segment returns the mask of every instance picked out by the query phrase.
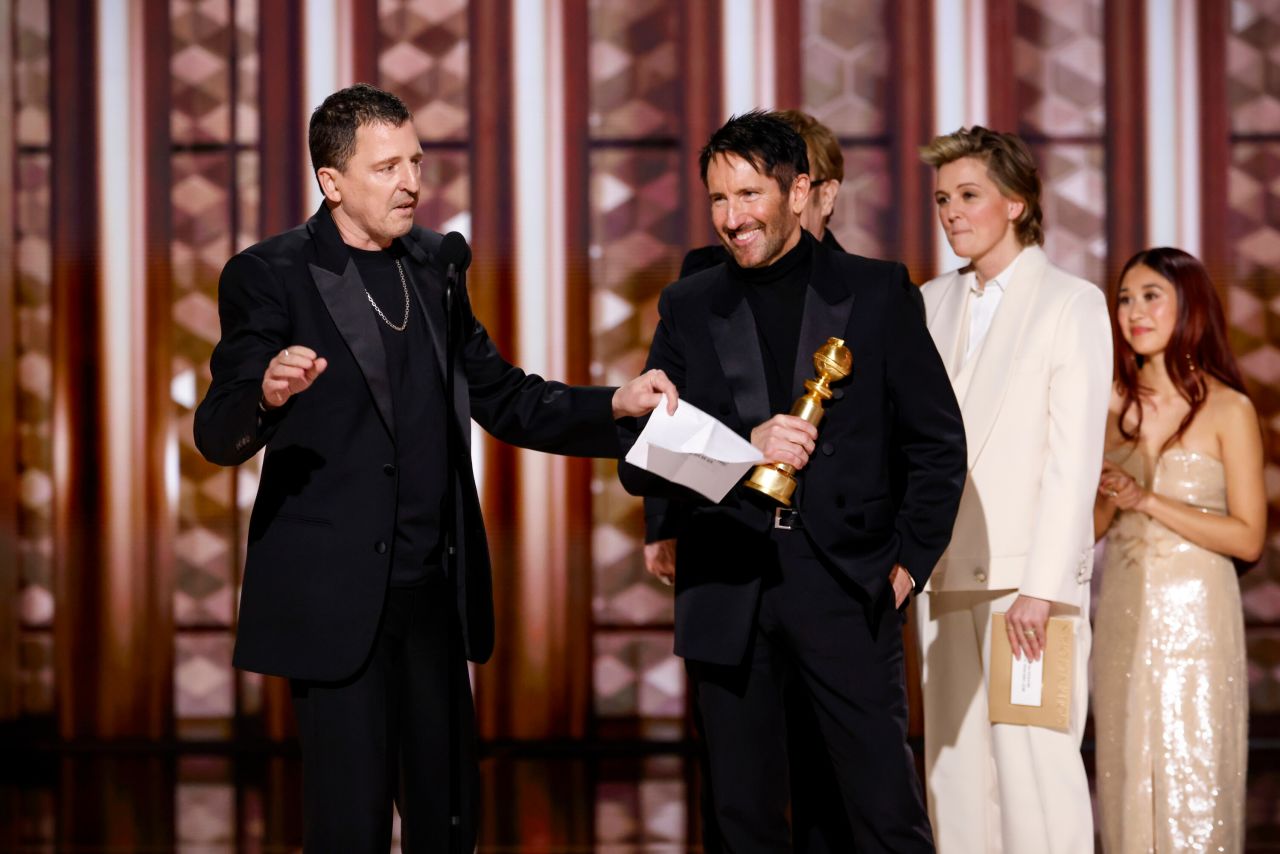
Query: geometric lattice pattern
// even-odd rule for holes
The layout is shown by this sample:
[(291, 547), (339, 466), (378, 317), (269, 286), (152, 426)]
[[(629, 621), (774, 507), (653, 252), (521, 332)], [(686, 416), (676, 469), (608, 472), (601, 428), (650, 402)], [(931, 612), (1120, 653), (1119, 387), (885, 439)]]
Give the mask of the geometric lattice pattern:
[[(675, 150), (619, 149), (609, 148), (591, 153), (591, 208), (592, 362), (598, 369), (592, 381), (609, 384), (622, 382), (642, 371), (657, 318), (657, 298), (661, 288), (674, 279), (684, 247), (680, 245), (682, 226), (679, 155)], [(670, 625), (673, 617), (672, 592), (643, 570), (643, 521), (640, 501), (626, 494), (614, 474), (614, 462), (596, 462), (597, 486), (593, 505), (595, 586), (594, 591), (594, 618), (599, 625)]]
[[(591, 248), (593, 381), (612, 385), (641, 372), (657, 317), (656, 301), (661, 288), (675, 278), (683, 251), (679, 153), (674, 149), (608, 149), (591, 153)], [(641, 501), (626, 494), (617, 480), (615, 462), (596, 462), (593, 507), (594, 618), (597, 625), (595, 667), (596, 713), (603, 718), (641, 718), (641, 726), (663, 725), (643, 718), (683, 718), (683, 670), (672, 652), (673, 601), (670, 590), (644, 571), (642, 550), (644, 529)], [(646, 671), (665, 666), (679, 676), (674, 693), (646, 684)], [(608, 633), (613, 626), (668, 627), (632, 640)], [(673, 702), (659, 702), (658, 696), (677, 697)]]
[(14, 257), (0, 262), (11, 265), (16, 287), (14, 313), (6, 322), (15, 324), (16, 353), (3, 354), (16, 368), (16, 400), (4, 402), (15, 410), (18, 447), (18, 590), (0, 591), (18, 617), (20, 713), (46, 715), (54, 709), (53, 640), (53, 483), (51, 432), (51, 209), (49, 69), (50, 55), (50, 10), (48, 0), (22, 0), (14, 5), (14, 127), (5, 129), (20, 152), (14, 165), (15, 196), (11, 201), (15, 214)]
[(603, 780), (595, 785), (595, 850), (604, 854), (621, 854), (640, 851), (657, 852), (677, 852), (687, 850), (688, 822), (687, 784), (682, 761), (679, 757), (651, 757), (644, 760), (640, 779)]
[(589, 73), (590, 77), (590, 135), (593, 140), (613, 139), (630, 140), (676, 136), (680, 125), (680, 89), (678, 46), (679, 6), (669, 0), (591, 0), (589, 5), (590, 25)]
[(1238, 0), (1231, 5), (1232, 15), (1231, 28), (1228, 38), (1228, 95), (1231, 108), (1231, 128), (1237, 134), (1280, 134), (1280, 56), (1275, 48), (1280, 41), (1280, 5), (1272, 0)]
[(1225, 290), (1232, 348), (1237, 355), (1266, 432), (1266, 477), (1271, 535), (1261, 564), (1242, 579), (1243, 603), (1246, 615), (1251, 711), (1280, 714), (1280, 458), (1280, 351), (1276, 346), (1280, 341), (1280, 57), (1275, 49), (1280, 37), (1280, 5), (1272, 0), (1249, 0), (1232, 4), (1231, 28), (1228, 37), (1228, 96), (1233, 137), (1229, 178), (1229, 235), (1234, 263), (1228, 281), (1219, 283)]
[(236, 712), (236, 682), (230, 661), (235, 602), (238, 595), (246, 506), (255, 489), (256, 465), (227, 469), (207, 463), (194, 448), (192, 428), (193, 411), (209, 385), (208, 359), (220, 333), (217, 311), (217, 280), (222, 267), (233, 253), (259, 238), (258, 99), (258, 4), (220, 0), (170, 0), (172, 131), (174, 148), (171, 157), (172, 368), (170, 394), (178, 446), (179, 487), (174, 576), (175, 658), (175, 712), (181, 735), (207, 737), (228, 731)]
[[(882, 0), (805, 0), (802, 9), (801, 55), (803, 59), (803, 91), (804, 109), (826, 125), (839, 137), (875, 137), (887, 132), (888, 77), (891, 48), (886, 27), (886, 3)], [(846, 164), (846, 181), (852, 176)]]
[[(671, 0), (593, 0), (589, 5), (589, 70), (591, 365), (593, 383), (621, 383), (641, 372), (657, 317), (657, 296), (675, 277), (684, 252), (683, 165), (676, 138), (681, 124), (679, 78), (679, 5)], [(673, 602), (670, 590), (644, 571), (642, 553), (644, 529), (641, 501), (625, 494), (617, 480), (615, 462), (596, 462), (593, 481), (593, 585), (595, 713), (600, 719), (629, 719), (656, 737), (681, 738), (684, 709), (683, 667), (672, 653)], [(626, 632), (629, 627), (646, 627), (646, 632)]]
[(420, 139), (436, 142), (443, 141), (465, 142), (468, 137), (469, 121), (467, 84), (469, 55), (466, 0), (379, 0), (378, 11), (380, 39), (378, 66), (380, 85), (401, 97), (413, 115)]
[(14, 33), (14, 55), (13, 60), (14, 88), (13, 92), (15, 124), (11, 131), (17, 144), (21, 146), (48, 146), (50, 138), (50, 11), (49, 0), (17, 0), (12, 5)]
[(831, 129), (841, 141), (844, 158), (844, 177), (829, 226), (846, 251), (869, 257), (890, 257), (892, 250), (894, 194), (887, 115), (890, 93), (888, 76), (891, 48), (886, 26), (887, 10), (883, 0), (805, 0), (801, 10), (801, 40), (803, 109)]
[(1032, 142), (1044, 189), (1042, 201), (1046, 231), (1046, 252), (1055, 264), (1100, 286), (1104, 286), (1107, 250), (1105, 134), (1105, 47), (1103, 0), (1079, 0), (1070, 4), (1048, 0), (1018, 0), (1014, 56), (1018, 132)]
[(470, 233), (470, 193), (469, 156), (464, 147), (457, 150), (443, 150), (435, 148), (426, 151), (421, 167), (421, 184), (419, 204), (415, 214), (415, 221), (427, 228), (443, 233), (458, 230), (465, 235)]
[(1019, 132), (1031, 137), (1042, 136), (1100, 136), (1106, 127), (1104, 90), (1105, 54), (1103, 0), (1075, 0), (1066, 4), (1060, 0), (1020, 0), (1017, 4), (1017, 29), (1014, 46), (1014, 60), (1019, 110)]
[(1054, 264), (1101, 287), (1105, 287), (1107, 242), (1106, 229), (1106, 176), (1105, 149), (1101, 143), (1032, 145), (1043, 188), (1041, 200), (1045, 226), (1045, 251)]
[(594, 644), (595, 658), (593, 675), (596, 699), (596, 713), (603, 718), (640, 718), (642, 737), (657, 739), (682, 737), (680, 722), (684, 715), (685, 677), (683, 662), (672, 654), (670, 633), (663, 631), (630, 632), (616, 631), (597, 631)]
[(192, 755), (179, 758), (174, 789), (174, 840), (178, 851), (205, 851), (234, 850), (239, 830), (253, 826), (249, 816), (238, 817), (238, 795), (252, 801), (252, 790), (237, 792), (236, 775), (233, 761), (222, 757)]
[(467, 3), (463, 0), (379, 0), (378, 85), (400, 96), (412, 113), (419, 138), (429, 146), (421, 168), (421, 191), (415, 221), (427, 228), (444, 233), (455, 230), (470, 235), (470, 193), (468, 148), (470, 131), (468, 60), (469, 55)]
[(855, 147), (843, 146), (844, 176), (828, 226), (846, 251), (867, 257), (888, 258), (893, 256), (892, 237), (896, 224), (894, 220), (896, 204), (891, 160), (888, 147), (864, 145)]
[[(175, 145), (225, 144), (231, 141), (249, 142), (255, 136), (258, 124), (257, 107), (257, 75), (256, 4), (222, 0), (170, 0), (171, 51), (171, 134)], [(235, 128), (244, 134), (237, 138)]]

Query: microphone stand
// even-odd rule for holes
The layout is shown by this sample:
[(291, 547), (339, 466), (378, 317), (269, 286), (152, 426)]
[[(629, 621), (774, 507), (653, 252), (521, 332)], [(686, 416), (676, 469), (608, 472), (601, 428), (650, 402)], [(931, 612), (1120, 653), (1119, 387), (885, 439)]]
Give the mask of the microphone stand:
[(463, 839), (461, 793), (461, 765), (459, 704), (462, 700), (455, 666), (461, 655), (460, 642), (460, 624), (458, 612), (457, 498), (456, 455), (458, 451), (454, 379), (456, 326), (454, 292), (460, 275), (455, 262), (449, 262), (445, 278), (445, 337), (446, 491), (442, 516), (444, 540), (444, 567), (447, 580), (446, 588), (448, 599), (447, 684), (449, 759), (449, 854), (470, 854), (462, 849)]

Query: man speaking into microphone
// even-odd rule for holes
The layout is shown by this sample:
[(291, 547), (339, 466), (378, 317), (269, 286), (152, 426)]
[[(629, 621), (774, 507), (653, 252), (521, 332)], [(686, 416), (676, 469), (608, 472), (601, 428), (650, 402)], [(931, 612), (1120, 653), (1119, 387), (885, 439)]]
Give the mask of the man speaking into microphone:
[(391, 836), (393, 799), (401, 814), (403, 851), (473, 851), (477, 780), (472, 706), (465, 660), (487, 660), (494, 641), (489, 556), (469, 454), (471, 418), (503, 441), (546, 452), (608, 457), (621, 454), (616, 418), (647, 414), (666, 396), (674, 409), (675, 389), (660, 371), (651, 371), (617, 389), (573, 387), (531, 376), (505, 361), (472, 313), (465, 286), (468, 246), (457, 234), (443, 236), (414, 225), (423, 154), (409, 111), (395, 95), (361, 84), (336, 92), (314, 111), (309, 126), (310, 156), (325, 201), (307, 223), (236, 254), (225, 266), (219, 284), (220, 339), (211, 358), (212, 383), (194, 418), (195, 444), (210, 462), (236, 466), (267, 448), (252, 516), (234, 659), (236, 667), (289, 678), (302, 746), (306, 852), (387, 852)]

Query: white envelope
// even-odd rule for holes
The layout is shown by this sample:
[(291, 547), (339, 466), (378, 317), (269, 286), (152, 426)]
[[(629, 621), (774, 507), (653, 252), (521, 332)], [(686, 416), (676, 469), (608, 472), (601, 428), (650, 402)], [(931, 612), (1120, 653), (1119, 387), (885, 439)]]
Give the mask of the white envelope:
[(655, 409), (640, 436), (626, 457), (626, 462), (693, 490), (715, 502), (719, 502), (751, 466), (765, 461), (756, 448), (721, 422), (686, 401), (681, 400), (674, 415), (668, 415), (664, 403)]

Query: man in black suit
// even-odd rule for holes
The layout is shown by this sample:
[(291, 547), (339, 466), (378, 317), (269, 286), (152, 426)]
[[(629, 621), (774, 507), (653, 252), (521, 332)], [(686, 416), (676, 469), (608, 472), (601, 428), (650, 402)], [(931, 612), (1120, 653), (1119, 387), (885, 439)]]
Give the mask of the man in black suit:
[[(802, 469), (792, 507), (784, 510), (741, 485), (717, 505), (625, 464), (619, 473), (631, 492), (669, 498), (664, 532), (676, 537), (676, 652), (686, 658), (709, 755), (712, 803), (723, 844), (730, 851), (789, 851), (792, 844), (788, 818), (787, 720), (782, 699), (788, 684), (798, 679), (808, 695), (838, 783), (840, 801), (860, 851), (908, 852), (934, 849), (906, 736), (907, 714), (901, 643), (902, 608), (912, 589), (920, 590), (947, 543), (965, 477), (964, 427), (942, 363), (933, 347), (904, 267), (828, 250), (800, 227), (809, 191), (808, 160), (803, 140), (777, 116), (753, 113), (732, 119), (712, 136), (700, 159), (715, 227), (732, 260), (666, 288), (648, 364), (669, 374), (685, 399), (716, 416), (753, 442), (766, 458)], [(844, 338), (853, 355), (853, 374), (836, 386), (820, 431), (786, 413), (812, 373), (812, 353), (829, 337)], [(904, 462), (902, 496), (895, 496), (892, 459), (896, 448)]]
[[(842, 854), (853, 848), (852, 833), (841, 807), (837, 782), (804, 687), (794, 682), (787, 688), (785, 702), (788, 721), (788, 754), (791, 777), (792, 829), (797, 854)], [(781, 110), (773, 114), (789, 124), (805, 140), (810, 180), (808, 200), (800, 214), (801, 227), (830, 250), (845, 251), (829, 227), (844, 175), (843, 153), (835, 133), (810, 114), (796, 110)], [(667, 500), (653, 497), (645, 499), (646, 538), (644, 553), (646, 570), (670, 586), (675, 575), (675, 538), (665, 535)], [(708, 854), (720, 854), (723, 848), (711, 801), (705, 748), (700, 754), (702, 769), (700, 797), (703, 803), (702, 844)], [(718, 243), (688, 251), (678, 272), (681, 279), (732, 260), (725, 246)], [(925, 310), (917, 288), (911, 292), (923, 317)], [(697, 732), (702, 733), (702, 723), (695, 707), (693, 716)]]
[(218, 286), (222, 337), (211, 359), (212, 383), (195, 416), (195, 439), (202, 454), (216, 464), (237, 465), (267, 447), (252, 517), (234, 660), (236, 667), (290, 678), (303, 753), (306, 851), (386, 852), (390, 842), (393, 799), (402, 817), (402, 845), (405, 852), (446, 852), (452, 825), (455, 851), (474, 849), (477, 773), (471, 700), (465, 658), (484, 662), (493, 650), (493, 617), (488, 550), (468, 451), (471, 418), (502, 440), (548, 452), (614, 457), (621, 451), (615, 418), (647, 414), (672, 386), (655, 370), (619, 389), (570, 387), (526, 374), (503, 359), (470, 308), (465, 289), (466, 243), (414, 226), (422, 151), (408, 110), (399, 99), (365, 84), (334, 93), (313, 113), (309, 130), (311, 157), (325, 201), (308, 223), (249, 248), (228, 261)]

